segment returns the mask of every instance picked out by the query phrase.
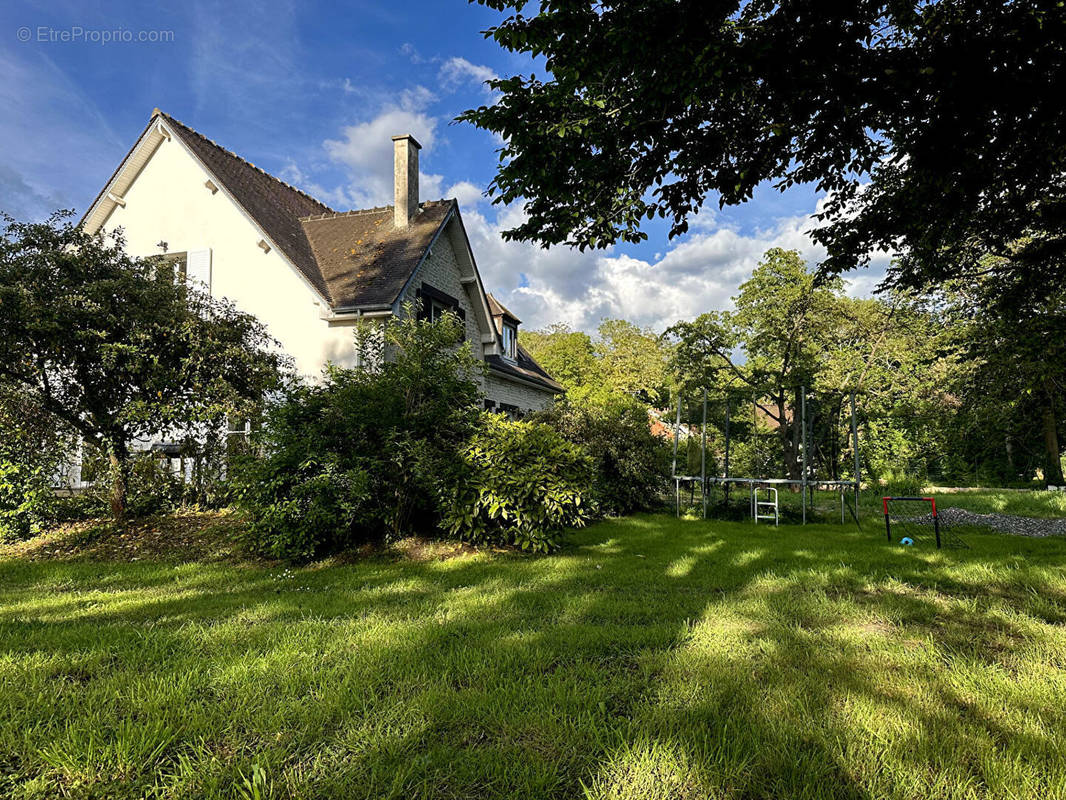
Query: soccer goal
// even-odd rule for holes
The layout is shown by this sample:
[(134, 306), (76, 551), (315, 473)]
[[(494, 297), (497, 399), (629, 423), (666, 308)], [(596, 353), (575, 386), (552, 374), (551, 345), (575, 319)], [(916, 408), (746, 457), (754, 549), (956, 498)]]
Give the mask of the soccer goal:
[(905, 545), (920, 545), (934, 542), (937, 549), (944, 547), (953, 548), (968, 548), (963, 540), (948, 529), (938, 513), (935, 497), (883, 497), (883, 509), (887, 540), (892, 543), (894, 534), (899, 543)]

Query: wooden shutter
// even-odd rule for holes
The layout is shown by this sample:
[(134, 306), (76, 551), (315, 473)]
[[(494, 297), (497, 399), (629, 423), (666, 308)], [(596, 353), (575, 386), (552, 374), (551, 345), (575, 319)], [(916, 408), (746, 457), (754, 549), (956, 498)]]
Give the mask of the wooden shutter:
[(210, 294), (212, 290), (212, 251), (209, 249), (189, 251), (187, 257), (186, 268), (187, 282)]

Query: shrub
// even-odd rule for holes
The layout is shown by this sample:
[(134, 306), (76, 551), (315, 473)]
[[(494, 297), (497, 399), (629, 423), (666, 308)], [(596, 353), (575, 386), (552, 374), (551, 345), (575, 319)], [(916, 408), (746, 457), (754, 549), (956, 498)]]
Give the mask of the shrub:
[(26, 393), (13, 386), (5, 384), (0, 386), (0, 502), (0, 539), (20, 539), (34, 535), (55, 519), (57, 512), (56, 498), (52, 486), (52, 479), (66, 459), (73, 440), (55, 417), (43, 409)]
[(558, 547), (558, 534), (566, 528), (583, 526), (594, 512), (590, 497), (593, 477), (592, 461), (581, 447), (567, 441), (548, 425), (536, 422), (515, 422), (494, 414), (483, 414), (478, 431), (461, 453), (462, 471), (454, 483), (443, 488), (443, 527), (448, 533), (477, 544), (512, 545), (531, 552), (548, 552)]
[(886, 496), (920, 496), (924, 494), (925, 482), (922, 478), (904, 473), (890, 473), (885, 480), (883, 491)]
[(5, 460), (0, 462), (0, 541), (24, 539), (39, 533), (46, 524), (53, 519), (55, 512), (55, 495), (50, 484), (49, 473), (40, 467), (24, 465)]
[(358, 329), (357, 346), (366, 366), (354, 369), (330, 368), (319, 385), (292, 385), (269, 410), (257, 442), (261, 455), (246, 459), (235, 472), (235, 500), (250, 518), (244, 541), (254, 550), (282, 558), (309, 558), (327, 551), (437, 528), (439, 487), (456, 471), (457, 453), (476, 427), (478, 390), (473, 374), (476, 362), (463, 342), (463, 327), (451, 314), (434, 323), (409, 317)]
[[(171, 511), (181, 506), (185, 487), (183, 480), (170, 472), (158, 456), (147, 452), (138, 452), (131, 455), (126, 470), (126, 514), (132, 517), (142, 517)], [(69, 515), (83, 517), (102, 517), (111, 515), (111, 502), (114, 473), (108, 458), (97, 448), (84, 445), (82, 457), (82, 478), (91, 483), (73, 502), (63, 504)]]
[(564, 401), (537, 417), (556, 429), (568, 440), (584, 447), (593, 460), (594, 470), (593, 495), (600, 510), (605, 514), (624, 515), (653, 509), (660, 505), (669, 480), (670, 446), (651, 432), (647, 407), (629, 396), (615, 395), (601, 400)]

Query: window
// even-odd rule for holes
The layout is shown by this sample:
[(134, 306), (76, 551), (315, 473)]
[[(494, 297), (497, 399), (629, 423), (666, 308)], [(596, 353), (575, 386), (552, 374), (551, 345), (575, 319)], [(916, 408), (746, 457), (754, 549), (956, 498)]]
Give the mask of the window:
[(167, 253), (159, 258), (164, 270), (168, 270), (174, 277), (176, 281), (185, 281), (199, 290), (208, 294), (212, 294), (212, 251), (208, 249)]
[(429, 302), (429, 318), (431, 322), (436, 322), (443, 318), (444, 314), (452, 310), (450, 307), (435, 299), (431, 299)]
[(415, 296), (420, 305), (419, 319), (426, 320), (434, 323), (442, 319), (445, 313), (452, 312), (461, 322), (465, 322), (465, 313), (458, 299), (427, 284), (423, 283), (420, 289), (416, 291)]
[(504, 356), (513, 360), (517, 358), (517, 326), (505, 322), (503, 325), (503, 342)]
[(187, 252), (178, 252), (164, 255), (161, 259), (163, 269), (168, 271), (174, 276), (175, 280), (185, 280), (187, 276), (188, 262), (188, 256)]

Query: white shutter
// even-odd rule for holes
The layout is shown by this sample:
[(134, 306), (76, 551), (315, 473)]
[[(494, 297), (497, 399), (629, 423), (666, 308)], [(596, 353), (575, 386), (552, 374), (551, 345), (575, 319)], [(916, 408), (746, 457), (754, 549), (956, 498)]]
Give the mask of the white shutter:
[(187, 257), (186, 274), (189, 282), (210, 294), (212, 287), (212, 249), (199, 250), (189, 251)]

